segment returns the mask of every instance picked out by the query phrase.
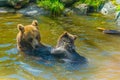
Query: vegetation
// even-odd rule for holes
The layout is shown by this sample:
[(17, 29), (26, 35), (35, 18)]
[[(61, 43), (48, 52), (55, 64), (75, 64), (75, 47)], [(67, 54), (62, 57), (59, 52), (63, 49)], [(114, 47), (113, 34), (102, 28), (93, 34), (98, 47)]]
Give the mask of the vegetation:
[(88, 4), (88, 5), (93, 7), (95, 10), (96, 12), (99, 8), (100, 10), (101, 5), (102, 5), (107, 1), (109, 0), (78, 0), (80, 1), (76, 3), (81, 3)]
[[(101, 6), (102, 5), (106, 2), (110, 0), (81, 0), (77, 3), (84, 3), (90, 5), (88, 6), (93, 6), (94, 8), (94, 9), (98, 10)], [(120, 11), (120, 5), (116, 3), (116, 0), (111, 0), (109, 1), (113, 1), (112, 2), (116, 7), (116, 11)]]
[(25, 4), (29, 2), (29, 0), (8, 0), (8, 4), (14, 7), (15, 8), (20, 8), (25, 5)]
[(38, 0), (37, 2), (38, 6), (42, 7), (48, 10), (50, 10), (52, 16), (57, 16), (61, 14), (64, 9), (64, 7), (63, 3), (59, 2), (59, 0)]
[(120, 5), (117, 5), (116, 11), (120, 11)]
[[(57, 16), (61, 14), (64, 9), (64, 7), (65, 7), (63, 3), (60, 2), (60, 0), (37, 0), (37, 2), (38, 6), (42, 7), (48, 10), (50, 10), (52, 16)], [(99, 11), (103, 6), (105, 2), (110, 1), (108, 0), (79, 0), (79, 1), (75, 3), (75, 5), (78, 4), (82, 3), (80, 4), (86, 4), (91, 7), (92, 7), (93, 10), (91, 11), (95, 10), (93, 11)], [(116, 11), (120, 11), (120, 4), (119, 6), (116, 2), (116, 0), (109, 0), (112, 1), (116, 6)]]
[(116, 7), (116, 11), (120, 11), (120, 5), (116, 3), (116, 0), (111, 0), (112, 2)]
[[(51, 15), (56, 16), (60, 15), (64, 9), (64, 4), (59, 1), (61, 0), (37, 0), (37, 2), (38, 6), (42, 7), (48, 10), (50, 10), (51, 14)], [(79, 1), (74, 4), (78, 4), (83, 3), (81, 4), (85, 3), (83, 4), (88, 4), (88, 5), (93, 7), (96, 12), (99, 8), (100, 10), (101, 5), (102, 5), (106, 2), (104, 1), (109, 1), (107, 0), (79, 0)]]

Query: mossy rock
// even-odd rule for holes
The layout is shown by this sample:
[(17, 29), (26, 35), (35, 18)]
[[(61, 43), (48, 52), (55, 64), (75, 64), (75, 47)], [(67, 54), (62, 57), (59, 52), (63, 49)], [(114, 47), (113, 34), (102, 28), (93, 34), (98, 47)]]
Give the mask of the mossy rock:
[(0, 0), (0, 7), (7, 6), (7, 1), (9, 0)]
[(74, 5), (73, 10), (75, 14), (80, 15), (87, 15), (88, 9), (90, 7), (86, 4), (76, 4), (78, 5)]
[(29, 0), (8, 0), (7, 3), (11, 6), (18, 9), (24, 6), (28, 3), (29, 3)]

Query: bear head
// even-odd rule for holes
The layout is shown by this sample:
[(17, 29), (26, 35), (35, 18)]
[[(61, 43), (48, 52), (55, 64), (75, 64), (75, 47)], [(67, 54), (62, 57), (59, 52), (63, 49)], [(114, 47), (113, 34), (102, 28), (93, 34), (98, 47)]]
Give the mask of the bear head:
[(18, 50), (22, 51), (27, 50), (32, 50), (38, 48), (40, 45), (40, 39), (41, 41), (40, 33), (38, 28), (38, 24), (37, 20), (33, 20), (32, 24), (24, 26), (22, 24), (18, 24), (17, 27), (19, 31), (19, 33), (17, 35), (17, 46)]
[(64, 32), (59, 38), (57, 42), (57, 44), (56, 48), (61, 47), (65, 48), (63, 49), (71, 50), (75, 49), (74, 43), (77, 37), (76, 35), (73, 35), (67, 32)]

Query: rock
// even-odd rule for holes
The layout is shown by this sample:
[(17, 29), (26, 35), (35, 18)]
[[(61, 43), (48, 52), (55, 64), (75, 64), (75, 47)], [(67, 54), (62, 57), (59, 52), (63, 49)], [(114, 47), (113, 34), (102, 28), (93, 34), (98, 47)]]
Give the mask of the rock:
[(118, 11), (117, 13), (116, 11), (115, 19), (117, 26), (120, 26), (120, 11)]
[(73, 14), (75, 12), (71, 9), (69, 8), (65, 8), (67, 9), (64, 9), (63, 14), (65, 16), (69, 16)]
[(51, 13), (43, 8), (41, 8), (35, 5), (35, 4), (31, 4), (25, 8), (23, 8), (17, 11), (17, 13), (20, 13), (26, 16), (34, 16), (47, 15)]
[(105, 3), (103, 7), (100, 12), (104, 15), (107, 15), (115, 13), (116, 8), (112, 3), (110, 0), (109, 2)]
[(6, 7), (0, 7), (0, 13), (15, 13), (15, 9)]
[(21, 8), (30, 2), (28, 1), (30, 0), (7, 0), (8, 5), (13, 7), (17, 9)]
[(65, 16), (69, 16), (74, 14), (81, 15), (87, 15), (88, 9), (88, 5), (86, 4), (77, 4), (76, 6), (75, 4), (73, 8), (68, 8), (64, 9), (63, 14)]
[(120, 0), (116, 0), (116, 3), (119, 4), (120, 4)]
[(88, 11), (88, 5), (86, 4), (77, 4), (79, 5), (75, 5), (73, 9), (74, 13), (78, 15), (86, 15)]
[(0, 0), (0, 7), (4, 7), (7, 6), (7, 0)]
[(66, 7), (69, 7), (76, 2), (80, 0), (60, 0), (60, 2), (64, 3)]

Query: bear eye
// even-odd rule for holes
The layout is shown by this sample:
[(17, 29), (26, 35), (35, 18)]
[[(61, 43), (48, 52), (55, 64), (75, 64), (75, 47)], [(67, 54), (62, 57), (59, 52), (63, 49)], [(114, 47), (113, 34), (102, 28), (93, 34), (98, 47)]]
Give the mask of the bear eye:
[(36, 36), (36, 39), (39, 39), (39, 36)]
[(29, 38), (28, 41), (31, 42), (34, 40), (31, 38)]
[(65, 38), (64, 40), (63, 38), (63, 42), (66, 42)]

